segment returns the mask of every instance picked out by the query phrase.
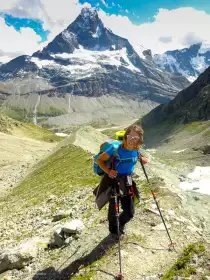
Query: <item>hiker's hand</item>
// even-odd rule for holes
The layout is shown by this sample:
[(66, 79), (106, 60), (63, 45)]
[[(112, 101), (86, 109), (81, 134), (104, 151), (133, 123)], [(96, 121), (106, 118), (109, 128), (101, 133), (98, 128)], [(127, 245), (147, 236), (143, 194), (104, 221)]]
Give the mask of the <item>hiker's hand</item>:
[(144, 156), (143, 158), (140, 154), (138, 158), (140, 162), (141, 160), (143, 164), (143, 165), (149, 162), (149, 159), (146, 157)]
[(113, 179), (114, 177), (115, 179), (118, 173), (116, 170), (111, 169), (108, 174), (109, 177)]

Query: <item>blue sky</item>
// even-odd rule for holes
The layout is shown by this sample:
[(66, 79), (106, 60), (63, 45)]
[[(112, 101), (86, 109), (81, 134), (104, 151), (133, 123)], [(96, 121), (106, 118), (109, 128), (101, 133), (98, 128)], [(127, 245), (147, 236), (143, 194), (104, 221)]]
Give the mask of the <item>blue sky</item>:
[(89, 2), (93, 6), (99, 7), (108, 13), (113, 14), (122, 15), (126, 15), (134, 24), (138, 24), (146, 22), (151, 22), (155, 20), (153, 16), (157, 13), (160, 8), (173, 9), (184, 7), (192, 7), (198, 10), (203, 10), (210, 14), (210, 0), (87, 0), (89, 1), (84, 0), (80, 0), (80, 4), (81, 3)]
[(43, 22), (39, 20), (24, 18), (13, 17), (13, 16), (6, 14), (5, 14), (0, 15), (4, 18), (5, 22), (8, 26), (13, 26), (16, 31), (21, 31), (19, 30), (23, 27), (28, 27), (32, 29), (39, 35), (40, 35), (41, 39), (39, 42), (40, 43), (41, 43), (47, 40), (48, 34), (51, 32), (48, 30), (44, 30), (43, 27)]
[[(204, 11), (210, 14), (210, 0), (147, 0), (86, 0), (79, 0), (79, 3), (83, 4), (88, 2), (94, 7), (102, 9), (105, 12), (111, 15), (113, 14), (118, 15), (127, 16), (133, 24), (140, 24), (154, 21), (154, 17), (158, 12), (159, 8), (174, 9), (184, 7), (192, 7), (198, 10)], [(12, 15), (5, 13), (1, 13), (0, 17), (4, 17), (5, 23), (9, 26), (13, 26), (18, 32), (23, 27), (29, 27), (33, 29), (41, 38), (40, 43), (46, 41), (49, 34), (51, 30), (44, 30), (43, 26), (43, 22), (40, 20), (29, 18), (25, 18), (13, 17)], [(6, 0), (0, 0), (3, 1), (8, 1)], [(52, 1), (58, 1), (54, 0)]]
[(47, 45), (77, 17), (85, 3), (97, 8), (99, 15), (105, 26), (109, 28), (116, 34), (128, 39), (132, 45), (140, 46), (151, 49), (153, 53), (162, 53), (168, 50), (181, 49), (196, 43), (204, 42), (210, 44), (209, 25), (210, 27), (210, 0), (0, 0), (0, 38), (4, 38), (0, 43), (0, 61), (7, 61), (18, 54), (31, 54)]

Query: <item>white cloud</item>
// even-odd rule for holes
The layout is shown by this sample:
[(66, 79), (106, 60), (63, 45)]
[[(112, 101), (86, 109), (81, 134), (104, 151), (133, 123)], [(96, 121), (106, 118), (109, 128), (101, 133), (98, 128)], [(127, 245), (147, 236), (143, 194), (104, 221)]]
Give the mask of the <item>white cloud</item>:
[[(43, 23), (43, 28), (46, 30), (50, 30), (50, 33), (48, 37), (48, 42), (52, 41), (54, 37), (66, 28), (79, 14), (83, 6), (87, 6), (89, 4), (80, 5), (78, 0), (61, 0), (57, 1), (47, 0), (35, 0), (31, 1), (25, 0), (7, 0), (5, 1), (0, 1), (0, 12), (7, 13), (15, 17), (25, 18), (40, 19)], [(20, 32), (15, 31), (13, 27), (8, 27), (5, 23), (3, 19), (1, 19), (0, 28), (0, 35), (5, 39), (0, 41), (0, 49), (5, 52), (5, 55), (0, 57), (0, 61), (6, 61), (9, 57), (9, 60), (14, 57), (6, 54), (6, 53), (11, 52), (11, 47), (13, 52), (19, 51), (23, 54), (30, 54), (36, 51), (44, 46), (47, 42), (44, 44), (38, 44), (38, 42), (41, 38), (35, 33), (33, 29), (29, 28), (22, 28)], [(13, 45), (15, 41), (17, 44)]]
[(190, 32), (186, 34), (185, 37), (182, 38), (181, 41), (184, 45), (190, 45), (202, 42), (203, 41), (202, 38), (197, 35), (193, 32)]
[[(155, 53), (161, 53), (170, 50), (179, 49), (187, 47), (194, 43), (201, 42), (210, 42), (209, 30), (210, 22), (210, 16), (203, 11), (199, 11), (189, 7), (190, 8), (180, 8), (172, 10), (162, 9), (154, 16), (155, 21), (151, 23), (147, 23), (139, 25), (134, 25), (126, 16), (108, 15), (100, 9), (99, 14), (105, 25), (111, 29), (115, 33), (129, 40), (133, 44), (138, 44), (142, 45), (146, 48), (150, 48)], [(162, 38), (169, 38), (165, 40)]]
[[(209, 34), (210, 16), (203, 11), (199, 11), (189, 7), (190, 8), (180, 8), (172, 10), (160, 9), (154, 17), (154, 22), (135, 25), (129, 20), (127, 16), (113, 15), (109, 15), (100, 9), (99, 15), (105, 25), (115, 33), (129, 40), (133, 44), (143, 45), (146, 48), (150, 48), (153, 53), (161, 53), (168, 50), (178, 49), (187, 47), (194, 43), (206, 41), (207, 44), (210, 40)], [(35, 0), (31, 1), (25, 0), (12, 0), (0, 1), (0, 12), (4, 12), (17, 17), (23, 17), (43, 20), (43, 26), (45, 30), (50, 30), (50, 34), (48, 37), (48, 42), (53, 40), (55, 36), (66, 28), (79, 14), (83, 6), (88, 4), (81, 5), (78, 0)], [(16, 52), (21, 53), (30, 54), (44, 46), (37, 43), (41, 39), (31, 28), (22, 28), (20, 32), (15, 31), (13, 27), (8, 27), (5, 23), (3, 19), (0, 20), (0, 30), (1, 38), (5, 38), (0, 43), (0, 49), (5, 53), (4, 57), (11, 57), (11, 51), (16, 57)], [(107, 5), (106, 0), (100, 0)], [(4, 55), (0, 55), (0, 62), (3, 56)], [(115, 4), (120, 8), (122, 8), (119, 4)]]
[(130, 12), (126, 9), (125, 12), (128, 13)]
[(0, 49), (0, 62), (5, 63), (14, 58), (23, 54), (22, 52), (6, 52)]
[(107, 9), (109, 7), (107, 3), (106, 4), (105, 0), (101, 0), (101, 2)]
[(15, 0), (8, 0), (6, 1), (1, 1), (0, 4), (0, 10), (6, 10), (11, 8), (15, 6), (17, 1)]
[(6, 0), (8, 1), (7, 5), (1, 3), (3, 1), (0, 1), (0, 10), (2, 12), (10, 14), (16, 17), (29, 18), (42, 20), (43, 24), (43, 28), (46, 30), (50, 30), (50, 35), (49, 39), (52, 40), (55, 36), (69, 25), (80, 13), (81, 9), (84, 5), (79, 4), (79, 0), (58, 0), (54, 1), (50, 0), (35, 0), (31, 1), (25, 0)]
[(40, 36), (36, 34), (34, 30), (30, 28), (21, 28), (19, 33), (13, 27), (9, 26), (6, 25), (4, 19), (0, 17), (0, 38), (4, 38), (0, 43), (0, 61), (5, 62), (19, 55), (24, 54), (31, 54), (35, 51), (43, 47), (43, 44), (38, 44), (38, 40), (39, 42), (42, 38)]
[(163, 37), (159, 37), (159, 41), (165, 43), (173, 42), (172, 41), (172, 37), (170, 36), (161, 36)]

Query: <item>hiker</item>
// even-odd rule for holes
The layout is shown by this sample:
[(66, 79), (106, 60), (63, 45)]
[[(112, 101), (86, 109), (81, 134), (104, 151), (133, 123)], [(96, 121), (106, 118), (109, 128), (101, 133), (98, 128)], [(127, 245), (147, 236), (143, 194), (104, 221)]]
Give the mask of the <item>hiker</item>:
[[(117, 225), (115, 213), (115, 201), (113, 195), (113, 189), (115, 188), (117, 192), (118, 204), (120, 200), (123, 211), (119, 217), (120, 234), (124, 234), (124, 230), (125, 224), (129, 222), (133, 218), (134, 212), (134, 195), (139, 201), (139, 194), (135, 183), (132, 178), (135, 166), (141, 158), (143, 165), (149, 161), (146, 157), (142, 157), (138, 152), (139, 148), (143, 143), (143, 130), (141, 126), (137, 125), (133, 125), (128, 127), (124, 135), (123, 140), (120, 144), (117, 150), (117, 156), (115, 156), (113, 146), (110, 145), (110, 147), (102, 153), (100, 155), (96, 160), (97, 163), (101, 170), (103, 170), (104, 174), (100, 183), (98, 187), (94, 191), (97, 200), (98, 197), (101, 199), (102, 203), (99, 207), (99, 211), (105, 204), (107, 199), (109, 203), (108, 216), (109, 226), (109, 230), (111, 234), (117, 235)], [(111, 159), (111, 167), (107, 167), (106, 162)], [(102, 193), (102, 200), (100, 197)]]

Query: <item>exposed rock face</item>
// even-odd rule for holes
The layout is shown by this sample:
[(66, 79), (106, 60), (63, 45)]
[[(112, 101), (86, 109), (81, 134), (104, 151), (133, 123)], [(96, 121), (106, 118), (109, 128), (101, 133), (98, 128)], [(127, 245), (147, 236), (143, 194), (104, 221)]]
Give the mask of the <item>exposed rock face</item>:
[(201, 120), (206, 120), (210, 119), (210, 66), (196, 81), (187, 88), (179, 93), (174, 99), (167, 104), (162, 104), (157, 107), (144, 117), (142, 122), (145, 127), (154, 126), (152, 125), (158, 124), (166, 120), (170, 120), (183, 123), (186, 123), (190, 121)]

